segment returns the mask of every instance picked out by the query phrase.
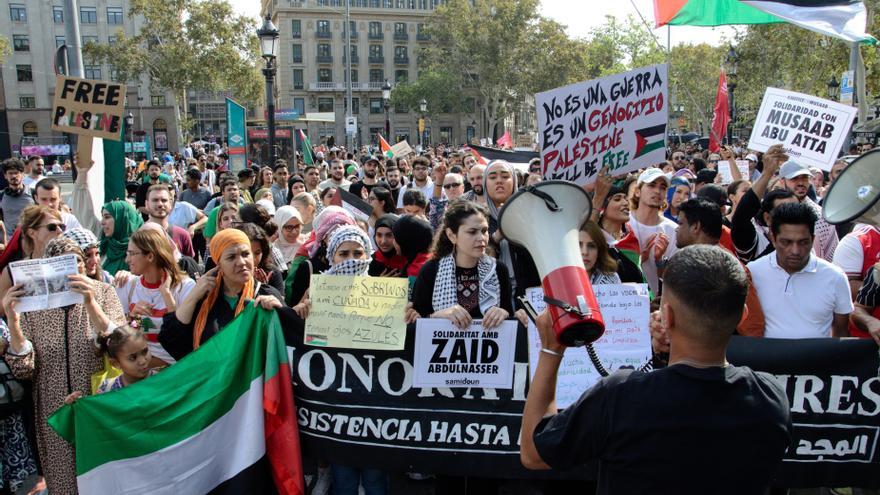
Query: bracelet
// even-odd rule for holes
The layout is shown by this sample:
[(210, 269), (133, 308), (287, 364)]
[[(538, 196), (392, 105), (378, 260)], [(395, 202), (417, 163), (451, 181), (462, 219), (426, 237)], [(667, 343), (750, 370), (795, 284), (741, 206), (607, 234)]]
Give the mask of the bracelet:
[(563, 358), (564, 354), (559, 352), (553, 351), (546, 348), (541, 348), (540, 352), (551, 355), (553, 356)]

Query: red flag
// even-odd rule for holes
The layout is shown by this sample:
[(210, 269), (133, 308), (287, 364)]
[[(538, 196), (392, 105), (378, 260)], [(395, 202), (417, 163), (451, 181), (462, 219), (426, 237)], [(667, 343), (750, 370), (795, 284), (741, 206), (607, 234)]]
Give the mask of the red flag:
[(730, 119), (728, 92), (725, 73), (721, 70), (717, 91), (710, 136), (709, 151), (715, 153), (719, 151), (727, 130)]
[(378, 138), (382, 155), (388, 158), (392, 158), (393, 154), (391, 150), (391, 147), (381, 134), (382, 133), (377, 133)]
[(511, 137), (509, 131), (505, 131), (504, 135), (496, 141), (496, 145), (502, 148), (513, 148), (512, 141)]
[(465, 147), (465, 150), (471, 153), (474, 157), (478, 164), (484, 165), (488, 165), (488, 161), (484, 158), (474, 149), (470, 147)]

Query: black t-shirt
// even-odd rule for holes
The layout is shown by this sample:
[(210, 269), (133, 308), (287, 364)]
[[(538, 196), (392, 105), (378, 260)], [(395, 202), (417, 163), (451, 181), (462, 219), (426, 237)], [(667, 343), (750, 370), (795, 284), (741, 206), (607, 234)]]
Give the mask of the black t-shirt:
[(791, 421), (789, 404), (783, 389), (771, 375), (744, 367), (699, 368), (678, 364), (650, 373), (623, 371), (605, 378), (583, 395), (576, 404), (541, 422), (535, 430), (534, 441), (541, 458), (554, 469), (565, 469), (581, 465), (591, 459), (600, 459), (598, 494), (762, 494), (791, 441)]

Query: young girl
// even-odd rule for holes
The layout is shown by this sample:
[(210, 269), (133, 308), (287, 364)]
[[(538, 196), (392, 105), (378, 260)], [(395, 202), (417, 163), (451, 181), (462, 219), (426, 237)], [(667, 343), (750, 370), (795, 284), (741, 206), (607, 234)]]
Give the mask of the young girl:
[(148, 343), (142, 330), (133, 328), (127, 325), (118, 327), (107, 335), (99, 338), (101, 350), (109, 359), (110, 363), (116, 368), (122, 371), (121, 375), (111, 379), (104, 380), (97, 390), (98, 394), (116, 390), (128, 386), (156, 373), (159, 370), (149, 367), (152, 357)]

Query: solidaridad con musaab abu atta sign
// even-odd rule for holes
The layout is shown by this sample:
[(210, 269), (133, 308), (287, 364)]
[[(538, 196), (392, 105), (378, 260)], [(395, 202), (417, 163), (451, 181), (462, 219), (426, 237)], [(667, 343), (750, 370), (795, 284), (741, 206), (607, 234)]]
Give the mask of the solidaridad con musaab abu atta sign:
[(667, 123), (668, 66), (654, 65), (623, 73), (567, 86), (536, 94), (540, 148), (545, 179), (559, 179), (574, 182), (581, 185), (591, 183), (601, 168), (606, 167), (616, 175), (657, 164), (665, 160), (665, 138)]

